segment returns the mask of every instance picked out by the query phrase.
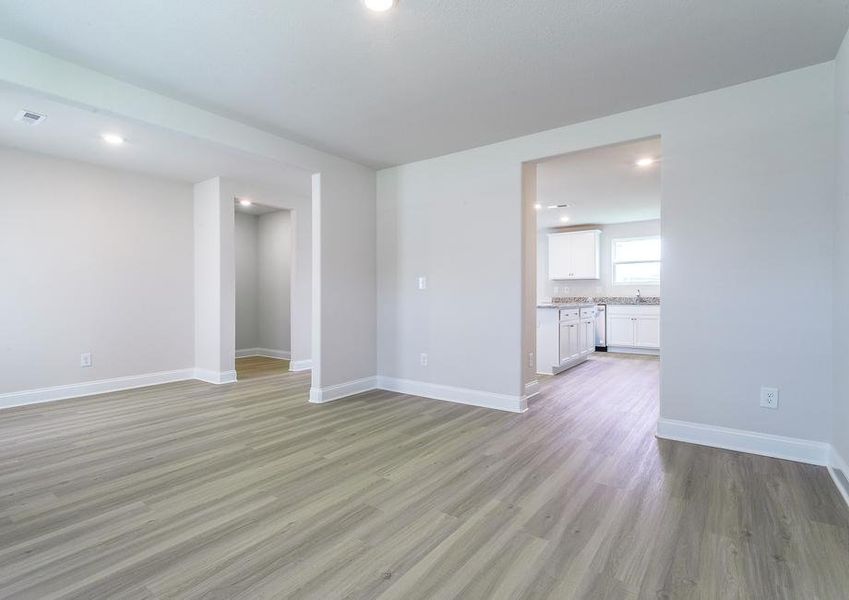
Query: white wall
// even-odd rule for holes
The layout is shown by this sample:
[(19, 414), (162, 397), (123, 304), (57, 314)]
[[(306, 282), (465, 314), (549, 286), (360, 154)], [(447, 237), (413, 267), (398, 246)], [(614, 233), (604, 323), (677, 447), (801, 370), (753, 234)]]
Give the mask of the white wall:
[(235, 380), (235, 276), (233, 191), (222, 178), (216, 177), (194, 185), (194, 346), (195, 366), (201, 379), (214, 383), (221, 383)]
[[(831, 320), (791, 317), (805, 307), (829, 313), (832, 300), (832, 231), (834, 180), (833, 64), (828, 63), (737, 86), (387, 170), (378, 174), (378, 286), (379, 292), (378, 373), (505, 394), (521, 394), (524, 385), (522, 367), (533, 348), (522, 340), (522, 245), (536, 240), (523, 238), (521, 213), (522, 163), (577, 150), (661, 134), (664, 154), (662, 217), (664, 241), (661, 412), (667, 418), (817, 440), (830, 439), (831, 393)], [(758, 391), (761, 383), (781, 387), (781, 410), (771, 411), (758, 407)], [(428, 275), (429, 289), (421, 293), (415, 287), (416, 275)], [(430, 353), (429, 367), (418, 365), (418, 354)]]
[(286, 352), (290, 351), (290, 289), (292, 242), (290, 213), (286, 211), (276, 211), (258, 217), (258, 292), (257, 296), (259, 332), (259, 347)]
[[(295, 269), (301, 272), (310, 269), (300, 262), (314, 256), (310, 296), (304, 293), (304, 279), (296, 273), (296, 298), (311, 297), (313, 327), (304, 326), (293, 331), (293, 359), (298, 351), (300, 335), (311, 335), (312, 383), (316, 389), (374, 376), (376, 372), (376, 333), (375, 170), (145, 89), (121, 81), (7, 40), (0, 40), (0, 82), (78, 106), (133, 120), (140, 124), (167, 130), (307, 171), (320, 183), (319, 192), (312, 198), (313, 230), (302, 225), (303, 212), (296, 219), (297, 251)], [(236, 296), (231, 264), (222, 274), (224, 300), (229, 303)], [(224, 233), (223, 250), (232, 250), (232, 228)], [(292, 306), (293, 320), (304, 311), (296, 301)], [(312, 252), (301, 252), (301, 242), (313, 245)], [(229, 332), (236, 327), (222, 324)]]
[(832, 432), (832, 443), (844, 462), (849, 461), (849, 311), (846, 306), (849, 295), (849, 34), (843, 43), (835, 64), (836, 80), (837, 183), (835, 224), (834, 301), (834, 412)]
[[(0, 147), (0, 371), (0, 393), (188, 368), (193, 367), (193, 277), (192, 190), (190, 185)], [(92, 368), (79, 368), (80, 353), (90, 351), (94, 357)]]
[[(537, 239), (537, 301), (541, 303), (548, 302), (554, 297), (575, 296), (633, 296), (639, 288), (642, 296), (657, 296), (660, 292), (660, 285), (614, 285), (612, 279), (612, 241), (619, 238), (640, 237), (661, 234), (660, 220), (655, 220), (602, 225), (593, 225), (546, 229), (538, 232)], [(600, 280), (561, 280), (553, 281), (548, 278), (548, 234), (553, 232), (586, 230), (595, 229), (601, 230), (600, 241)]]
[(290, 319), (292, 236), (290, 211), (281, 210), (258, 215), (235, 212), (236, 290), (236, 349), (243, 350), (260, 348), (285, 353), (290, 352)]
[(235, 212), (234, 229), (236, 305), (236, 350), (261, 348), (259, 338), (258, 309), (257, 293), (258, 289), (258, 219), (257, 215)]

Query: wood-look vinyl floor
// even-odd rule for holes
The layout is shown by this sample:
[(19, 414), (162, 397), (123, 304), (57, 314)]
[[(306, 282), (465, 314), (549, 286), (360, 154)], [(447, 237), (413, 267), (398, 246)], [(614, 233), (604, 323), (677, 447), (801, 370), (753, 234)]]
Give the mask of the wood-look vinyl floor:
[(241, 599), (269, 598), (494, 599), (616, 599), (665, 598), (840, 599), (849, 597), (849, 515), (824, 468), (654, 439), (658, 386), (658, 361), (601, 355), (543, 384), (544, 392), (524, 415), (512, 414), (377, 391), (322, 406), (307, 404), (309, 373), (283, 372), (220, 386), (188, 382), (0, 411), (0, 598), (60, 598), (142, 600), (154, 598)]
[(235, 360), (238, 381), (244, 381), (257, 378), (283, 374), (289, 371), (290, 361), (283, 359), (278, 359), (266, 357), (254, 356), (251, 357), (239, 358)]

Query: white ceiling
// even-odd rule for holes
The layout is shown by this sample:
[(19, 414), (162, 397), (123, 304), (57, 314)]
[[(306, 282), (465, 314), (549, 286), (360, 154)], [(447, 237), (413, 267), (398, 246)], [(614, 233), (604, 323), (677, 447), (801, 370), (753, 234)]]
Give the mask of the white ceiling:
[[(630, 142), (567, 154), (537, 164), (537, 201), (543, 206), (537, 213), (537, 229), (589, 224), (606, 224), (648, 220), (660, 218), (662, 153), (660, 137), (652, 139)], [(661, 159), (650, 167), (639, 167), (634, 164), (639, 158)], [(549, 209), (548, 205), (570, 204), (568, 208)], [(565, 223), (559, 219), (565, 215), (570, 220)]]
[[(186, 136), (45, 98), (26, 92), (0, 85), (0, 144), (7, 146), (160, 176), (193, 184), (215, 176), (222, 176), (272, 189), (283, 195), (311, 197), (311, 173), (264, 158), (243, 153)], [(29, 125), (13, 120), (19, 110), (33, 111), (46, 115), (46, 119), (37, 125)], [(99, 136), (106, 132), (118, 133), (127, 140), (120, 148), (105, 144)]]
[(274, 212), (278, 212), (285, 209), (278, 208), (255, 203), (248, 206), (243, 206), (238, 202), (234, 202), (234, 210), (237, 212), (255, 216), (259, 216)]
[(0, 0), (0, 36), (260, 127), (375, 166), (404, 163), (717, 88), (833, 59), (849, 22), (849, 0), (644, 0), (631, 2), (591, 0), (403, 0), (388, 14), (366, 12), (360, 0), (201, 0), (116, 2), (112, 0)]

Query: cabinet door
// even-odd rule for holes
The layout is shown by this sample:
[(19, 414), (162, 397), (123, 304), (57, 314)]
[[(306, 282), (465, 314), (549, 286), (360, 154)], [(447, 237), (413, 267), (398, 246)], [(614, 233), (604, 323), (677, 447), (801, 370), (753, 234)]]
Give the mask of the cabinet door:
[(559, 362), (562, 364), (571, 358), (572, 336), (572, 329), (569, 323), (560, 322), (559, 351)]
[(554, 280), (561, 280), (571, 278), (571, 236), (567, 234), (549, 234), (548, 238), (549, 246), (549, 279)]
[(583, 348), (586, 354), (589, 354), (595, 351), (595, 321), (589, 319), (583, 322), (584, 344)]
[(598, 234), (593, 231), (571, 233), (571, 261), (570, 278), (575, 279), (599, 279), (599, 241)]
[(659, 348), (660, 344), (659, 335), (660, 335), (659, 318), (651, 316), (638, 316), (635, 322), (635, 346), (643, 348)]
[(578, 358), (581, 354), (580, 337), (580, 323), (576, 322), (571, 324), (570, 327), (572, 332), (571, 337), (570, 353), (569, 358), (572, 359)]
[(607, 336), (607, 342), (608, 346), (614, 346), (633, 347), (635, 342), (635, 322), (634, 317), (628, 316), (620, 316), (608, 315), (607, 323), (608, 327)]

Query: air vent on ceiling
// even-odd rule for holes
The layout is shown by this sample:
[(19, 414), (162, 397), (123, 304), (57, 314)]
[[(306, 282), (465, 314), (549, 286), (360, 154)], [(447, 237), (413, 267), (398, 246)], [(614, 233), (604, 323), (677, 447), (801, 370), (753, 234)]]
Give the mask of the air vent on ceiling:
[(15, 120), (31, 125), (35, 125), (39, 124), (46, 119), (45, 115), (34, 112), (33, 111), (21, 110), (16, 114)]

